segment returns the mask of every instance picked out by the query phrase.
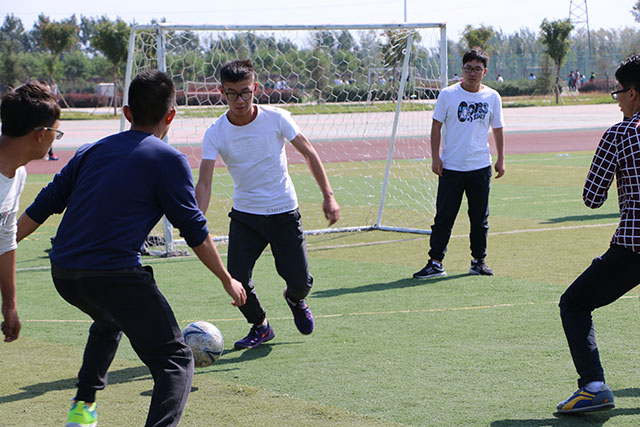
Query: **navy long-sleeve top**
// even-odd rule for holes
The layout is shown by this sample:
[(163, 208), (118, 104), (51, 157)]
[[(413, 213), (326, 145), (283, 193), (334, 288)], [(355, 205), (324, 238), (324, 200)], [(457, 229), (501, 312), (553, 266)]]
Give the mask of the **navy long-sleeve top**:
[(80, 147), (71, 160), (38, 195), (26, 212), (31, 219), (41, 224), (51, 215), (65, 212), (56, 234), (50, 256), (51, 262), (57, 266), (70, 269), (111, 270), (141, 265), (141, 248), (150, 231), (164, 214), (191, 247), (200, 245), (208, 234), (205, 217), (197, 206), (191, 171), (186, 156), (153, 135), (137, 131), (125, 131), (105, 138), (97, 142)]

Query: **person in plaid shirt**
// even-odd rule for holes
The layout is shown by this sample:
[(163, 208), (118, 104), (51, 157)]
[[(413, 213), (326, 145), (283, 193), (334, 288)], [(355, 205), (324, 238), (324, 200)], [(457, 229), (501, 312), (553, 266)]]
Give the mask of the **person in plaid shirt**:
[(578, 385), (579, 389), (568, 398), (557, 405), (558, 413), (577, 413), (614, 408), (614, 399), (612, 391), (605, 383), (604, 371), (601, 364), (591, 314), (594, 309), (610, 304), (640, 283), (640, 55), (635, 55), (623, 61), (616, 71), (617, 89), (610, 94), (616, 99), (624, 117), (623, 121), (612, 126), (605, 132), (596, 150), (583, 191), (583, 201), (589, 208), (597, 208), (603, 205), (607, 198), (608, 191), (616, 176), (618, 192), (618, 201), (621, 215), (619, 225), (610, 242), (610, 247), (602, 256), (595, 258), (590, 266), (572, 283), (562, 296), (559, 304), (563, 326), (575, 367), (579, 375)]

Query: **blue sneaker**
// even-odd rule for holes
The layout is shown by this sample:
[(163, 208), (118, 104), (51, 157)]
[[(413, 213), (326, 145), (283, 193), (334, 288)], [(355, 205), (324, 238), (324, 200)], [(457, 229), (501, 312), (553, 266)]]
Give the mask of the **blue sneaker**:
[(66, 427), (93, 427), (97, 426), (97, 415), (96, 411), (97, 405), (95, 402), (89, 403), (82, 401), (74, 401), (68, 415), (68, 419)]
[(299, 301), (297, 304), (293, 304), (286, 296), (286, 288), (283, 293), (285, 300), (290, 308), (294, 318), (294, 322), (299, 332), (305, 335), (308, 335), (312, 333), (314, 329), (314, 319), (312, 314), (309, 308), (304, 300)]
[(275, 333), (268, 322), (266, 326), (253, 326), (249, 332), (247, 336), (242, 339), (235, 342), (234, 345), (235, 349), (249, 349), (258, 347), (259, 345), (272, 339), (275, 337)]
[(584, 387), (579, 389), (566, 400), (561, 402), (557, 406), (557, 412), (562, 414), (587, 412), (611, 409), (615, 407), (613, 392), (606, 384), (603, 384), (598, 392), (590, 392)]

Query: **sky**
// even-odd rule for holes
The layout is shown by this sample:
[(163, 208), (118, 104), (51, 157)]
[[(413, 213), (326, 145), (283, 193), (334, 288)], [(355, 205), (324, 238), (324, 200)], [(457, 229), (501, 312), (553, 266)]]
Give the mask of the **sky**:
[[(15, 1), (3, 0), (0, 6), (0, 17), (12, 14), (21, 19), (26, 30), (30, 30), (41, 12), (55, 22), (73, 15), (91, 17), (106, 16), (113, 21), (118, 17), (128, 23), (149, 24), (153, 18), (177, 24), (240, 25), (299, 25), (342, 24), (381, 24), (406, 22), (413, 23), (426, 23), (445, 22), (447, 26), (447, 38), (457, 41), (466, 25), (477, 27), (481, 25), (490, 26), (510, 35), (525, 27), (537, 33), (544, 17), (551, 20), (568, 18), (571, 5), (584, 16), (584, 0), (365, 0), (242, 0), (238, 3), (228, 0), (152, 0), (64, 0), (60, 1), (42, 0), (25, 0)], [(631, 27), (640, 28), (630, 11), (637, 0), (586, 0), (590, 30)]]

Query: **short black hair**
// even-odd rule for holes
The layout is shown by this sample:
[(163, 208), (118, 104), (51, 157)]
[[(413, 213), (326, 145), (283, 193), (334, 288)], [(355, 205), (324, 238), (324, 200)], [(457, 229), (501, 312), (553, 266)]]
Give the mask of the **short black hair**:
[(254, 69), (250, 59), (243, 60), (234, 60), (226, 62), (222, 67), (220, 73), (220, 79), (221, 83), (229, 82), (234, 83), (254, 77)]
[(474, 47), (463, 55), (462, 61), (463, 65), (474, 60), (477, 60), (483, 63), (483, 64), (486, 69), (488, 67), (489, 57), (482, 49), (478, 47)]
[(620, 64), (615, 73), (616, 80), (621, 84), (623, 88), (633, 88), (640, 91), (640, 55), (634, 55), (627, 58)]
[(175, 106), (175, 86), (170, 76), (163, 72), (156, 70), (145, 70), (136, 75), (129, 85), (128, 94), (128, 103), (134, 123), (138, 125), (148, 126), (158, 124), (170, 109)]
[(0, 106), (0, 119), (2, 122), (1, 130), (2, 134), (11, 137), (21, 137), (26, 135), (37, 127), (51, 127), (60, 117), (60, 107), (57, 102), (55, 95), (49, 90), (47, 86), (36, 81), (30, 81), (4, 94)]

